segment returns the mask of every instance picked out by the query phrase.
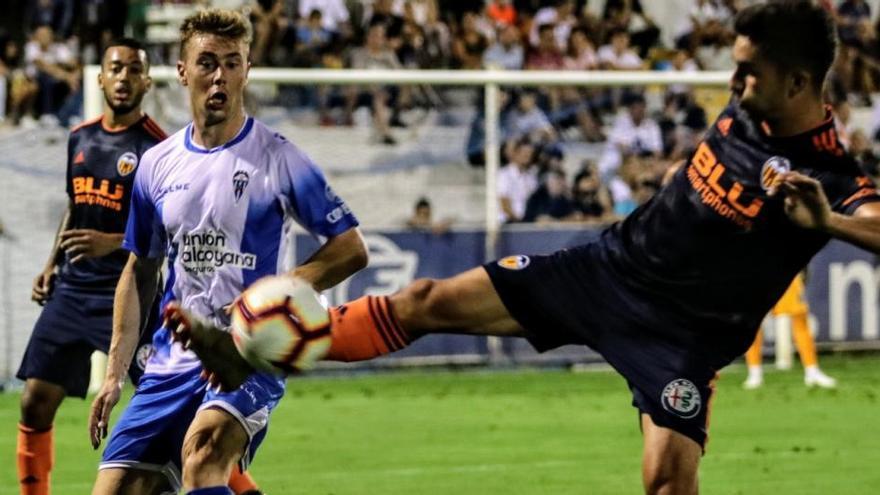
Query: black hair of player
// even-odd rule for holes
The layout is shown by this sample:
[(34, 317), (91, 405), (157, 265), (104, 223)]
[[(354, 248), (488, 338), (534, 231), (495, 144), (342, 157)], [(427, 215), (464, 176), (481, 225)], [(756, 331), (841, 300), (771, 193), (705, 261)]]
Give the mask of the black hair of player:
[(133, 38), (125, 37), (115, 39), (108, 44), (104, 52), (105, 57), (108, 50), (113, 47), (125, 47), (130, 48), (136, 51), (144, 51), (144, 59), (148, 67), (150, 63), (149, 58), (149, 54), (143, 43)]
[(786, 73), (799, 70), (806, 70), (811, 76), (813, 89), (820, 93), (824, 83), (826, 75), (835, 58), (837, 43), (837, 36), (834, 23), (830, 15), (821, 7), (805, 0), (779, 0), (751, 6), (740, 11), (735, 18), (734, 30), (739, 35), (747, 37), (757, 48), (759, 54)]

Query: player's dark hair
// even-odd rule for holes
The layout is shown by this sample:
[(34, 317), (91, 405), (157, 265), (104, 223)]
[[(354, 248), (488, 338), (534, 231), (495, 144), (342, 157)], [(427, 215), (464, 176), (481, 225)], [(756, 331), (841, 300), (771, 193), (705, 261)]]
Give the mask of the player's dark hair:
[(763, 4), (754, 5), (743, 10), (736, 16), (734, 29), (737, 34), (747, 37), (756, 45), (761, 55), (784, 71), (805, 70), (812, 76), (814, 90), (821, 91), (826, 75), (835, 57), (837, 38), (835, 27), (831, 16), (821, 7), (805, 0), (779, 0)]
[(149, 54), (143, 43), (133, 38), (125, 37), (112, 40), (107, 46), (104, 51), (104, 56), (111, 47), (121, 47), (119, 46), (130, 48), (136, 51), (143, 51), (145, 55), (145, 60), (148, 65), (150, 64)]

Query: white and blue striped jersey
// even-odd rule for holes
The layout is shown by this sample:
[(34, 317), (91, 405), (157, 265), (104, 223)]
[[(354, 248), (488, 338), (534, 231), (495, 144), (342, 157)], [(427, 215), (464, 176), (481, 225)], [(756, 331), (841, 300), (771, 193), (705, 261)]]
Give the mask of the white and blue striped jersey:
[[(316, 165), (293, 144), (252, 117), (248, 117), (239, 133), (225, 144), (211, 149), (202, 148), (192, 141), (192, 123), (143, 154), (134, 182), (131, 207), (123, 247), (140, 257), (167, 257), (168, 277), (161, 306), (174, 299), (194, 313), (221, 326), (229, 324), (224, 308), (258, 278), (288, 270), (285, 253), (294, 221), (317, 237), (333, 237), (359, 225), (348, 207), (333, 191)], [(157, 332), (154, 341), (156, 352), (148, 364), (146, 373), (178, 373), (201, 365), (195, 355), (172, 343), (167, 328)]]

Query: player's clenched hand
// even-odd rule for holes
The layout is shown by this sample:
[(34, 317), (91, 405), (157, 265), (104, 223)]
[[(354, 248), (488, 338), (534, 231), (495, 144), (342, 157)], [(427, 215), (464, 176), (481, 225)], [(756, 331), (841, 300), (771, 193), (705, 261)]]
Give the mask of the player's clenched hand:
[(100, 446), (102, 439), (106, 438), (108, 431), (110, 415), (113, 408), (119, 400), (121, 391), (121, 384), (117, 383), (112, 383), (108, 380), (104, 384), (92, 403), (89, 418), (89, 435), (92, 446), (95, 450)]
[(56, 275), (54, 267), (47, 269), (35, 277), (33, 282), (31, 299), (40, 305), (43, 306), (51, 294), (53, 288), (54, 280)]
[(71, 258), (71, 262), (75, 263), (87, 257), (100, 257), (111, 253), (121, 246), (122, 235), (107, 233), (91, 229), (71, 229), (63, 231), (60, 235), (61, 241), (59, 245)]
[(796, 224), (804, 228), (813, 229), (824, 229), (828, 224), (832, 212), (829, 202), (820, 182), (817, 180), (794, 171), (790, 171), (781, 175), (769, 192), (770, 197), (779, 194), (784, 194), (784, 210), (788, 217)]

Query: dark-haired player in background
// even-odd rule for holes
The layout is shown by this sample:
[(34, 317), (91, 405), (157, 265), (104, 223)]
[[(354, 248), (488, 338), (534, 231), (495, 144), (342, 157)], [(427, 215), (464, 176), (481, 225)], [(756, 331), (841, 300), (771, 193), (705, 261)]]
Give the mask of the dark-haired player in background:
[[(54, 456), (52, 427), (55, 415), (65, 396), (85, 397), (90, 373), (90, 357), (94, 350), (108, 351), (111, 335), (111, 322), (114, 290), (128, 255), (120, 249), (129, 209), (131, 187), (141, 154), (165, 138), (165, 133), (141, 109), (141, 101), (151, 85), (146, 52), (136, 40), (120, 39), (106, 49), (98, 81), (106, 100), (102, 116), (71, 129), (68, 145), (66, 186), (69, 202), (45, 268), (34, 280), (31, 298), (44, 308), (35, 326), (16, 377), (26, 382), (21, 399), (21, 413), (17, 446), (18, 470), (21, 494), (44, 495), (49, 493), (49, 482)], [(150, 349), (151, 335), (141, 335), (138, 358), (128, 370), (135, 382), (142, 373)]]
[[(566, 344), (586, 344), (601, 353), (627, 380), (640, 416), (644, 445), (642, 472), (647, 494), (697, 494), (698, 468), (707, 437), (708, 413), (716, 372), (747, 350), (762, 319), (797, 274), (831, 237), (880, 253), (880, 195), (837, 139), (829, 110), (822, 103), (823, 80), (835, 54), (836, 34), (828, 13), (808, 1), (784, 1), (752, 6), (737, 15), (733, 53), (737, 68), (731, 80), (733, 98), (689, 160), (655, 196), (623, 221), (605, 230), (596, 242), (548, 256), (512, 256), (445, 280), (419, 280), (390, 297), (367, 296), (331, 310), (333, 341), (327, 360), (361, 361), (399, 349), (423, 334), (447, 332), (526, 337), (540, 352)], [(183, 310), (172, 306), (169, 325), (183, 324), (178, 335), (198, 353), (210, 352), (215, 356), (212, 380), (228, 387), (246, 367), (242, 359), (217, 360), (218, 353), (236, 356), (228, 334), (192, 322)]]

